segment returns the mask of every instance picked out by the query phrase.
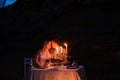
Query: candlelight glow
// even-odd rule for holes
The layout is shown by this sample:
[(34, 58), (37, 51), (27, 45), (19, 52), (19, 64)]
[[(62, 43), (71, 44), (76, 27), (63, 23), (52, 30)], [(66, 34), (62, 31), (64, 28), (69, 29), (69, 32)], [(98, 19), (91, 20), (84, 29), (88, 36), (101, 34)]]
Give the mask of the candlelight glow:
[(67, 43), (64, 43), (64, 44), (67, 49)]
[(58, 54), (58, 47), (56, 47), (56, 54)]
[[(57, 42), (53, 40), (51, 41), (45, 42), (43, 46), (42, 50), (40, 50), (40, 51), (37, 56), (39, 56), (37, 57), (36, 58), (36, 62), (38, 65), (39, 66), (44, 66), (44, 65), (48, 67), (52, 65), (55, 65), (64, 64), (68, 63), (67, 59), (68, 51), (68, 44), (66, 43), (62, 43), (61, 45)], [(44, 64), (39, 64), (38, 60), (39, 61), (39, 57), (40, 56), (42, 60), (43, 58), (43, 62), (41, 59), (41, 62), (39, 63), (43, 63)], [(45, 57), (46, 59), (50, 59), (51, 62), (50, 63), (47, 61), (45, 61)]]
[(63, 52), (62, 47), (61, 45), (60, 48), (60, 54)]
[(64, 44), (66, 48), (66, 53), (68, 53), (68, 47), (67, 43), (64, 43)]

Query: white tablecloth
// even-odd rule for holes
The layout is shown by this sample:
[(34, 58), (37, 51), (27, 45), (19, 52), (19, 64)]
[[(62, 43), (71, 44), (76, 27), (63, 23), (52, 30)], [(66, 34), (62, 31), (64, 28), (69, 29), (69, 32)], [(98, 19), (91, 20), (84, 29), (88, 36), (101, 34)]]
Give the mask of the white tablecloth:
[(84, 66), (79, 66), (79, 68), (77, 69), (59, 69), (53, 68), (43, 69), (39, 69), (35, 68), (30, 71), (28, 76), (27, 80), (86, 80), (84, 77), (86, 76), (82, 76), (85, 74), (82, 72), (84, 74), (78, 74), (81, 73), (80, 70), (83, 71), (82, 68), (83, 70)]

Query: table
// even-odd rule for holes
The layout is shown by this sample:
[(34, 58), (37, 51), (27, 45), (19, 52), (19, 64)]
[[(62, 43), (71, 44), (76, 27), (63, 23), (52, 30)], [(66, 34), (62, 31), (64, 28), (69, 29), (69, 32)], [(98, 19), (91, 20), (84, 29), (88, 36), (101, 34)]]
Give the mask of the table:
[(29, 72), (29, 76), (28, 76), (27, 80), (87, 80), (85, 76), (84, 70), (84, 66), (79, 66), (79, 69), (78, 70), (74, 69), (76, 70), (72, 69), (61, 69), (59, 70), (54, 68), (52, 69), (39, 69), (35, 68), (33, 69)]

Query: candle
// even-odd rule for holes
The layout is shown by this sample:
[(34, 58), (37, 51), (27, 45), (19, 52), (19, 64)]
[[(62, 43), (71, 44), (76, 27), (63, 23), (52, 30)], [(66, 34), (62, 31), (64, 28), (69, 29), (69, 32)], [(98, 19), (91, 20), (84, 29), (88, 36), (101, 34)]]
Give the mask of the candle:
[(56, 47), (56, 54), (58, 54), (58, 47)]
[(65, 47), (66, 47), (66, 53), (68, 53), (68, 49), (67, 48), (68, 48), (67, 43), (64, 43)]
[(63, 51), (62, 50), (62, 46), (60, 46), (60, 53), (61, 55)]
[(58, 47), (56, 47), (56, 58), (57, 60), (58, 52)]

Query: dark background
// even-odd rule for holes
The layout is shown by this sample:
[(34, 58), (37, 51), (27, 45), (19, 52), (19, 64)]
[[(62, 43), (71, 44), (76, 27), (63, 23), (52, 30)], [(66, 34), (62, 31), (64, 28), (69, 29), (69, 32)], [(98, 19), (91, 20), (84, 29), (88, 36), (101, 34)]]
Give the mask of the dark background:
[(1, 54), (0, 63), (0, 80), (22, 80), (24, 79), (23, 72), (23, 67), (24, 57), (33, 57), (34, 54), (40, 49), (42, 45), (45, 40), (56, 39), (60, 40), (61, 41), (67, 41), (68, 43), (69, 49), (69, 53), (72, 57), (71, 59), (77, 61), (79, 65), (80, 64), (84, 65), (86, 70), (86, 73), (88, 80), (120, 80), (120, 74), (119, 70), (120, 66), (120, 31), (119, 33), (120, 27), (119, 29), (120, 24), (119, 22), (120, 16), (119, 1), (105, 0), (51, 0), (18, 0), (14, 5), (4, 8), (0, 10), (0, 38), (1, 36), (0, 43), (0, 56)]

